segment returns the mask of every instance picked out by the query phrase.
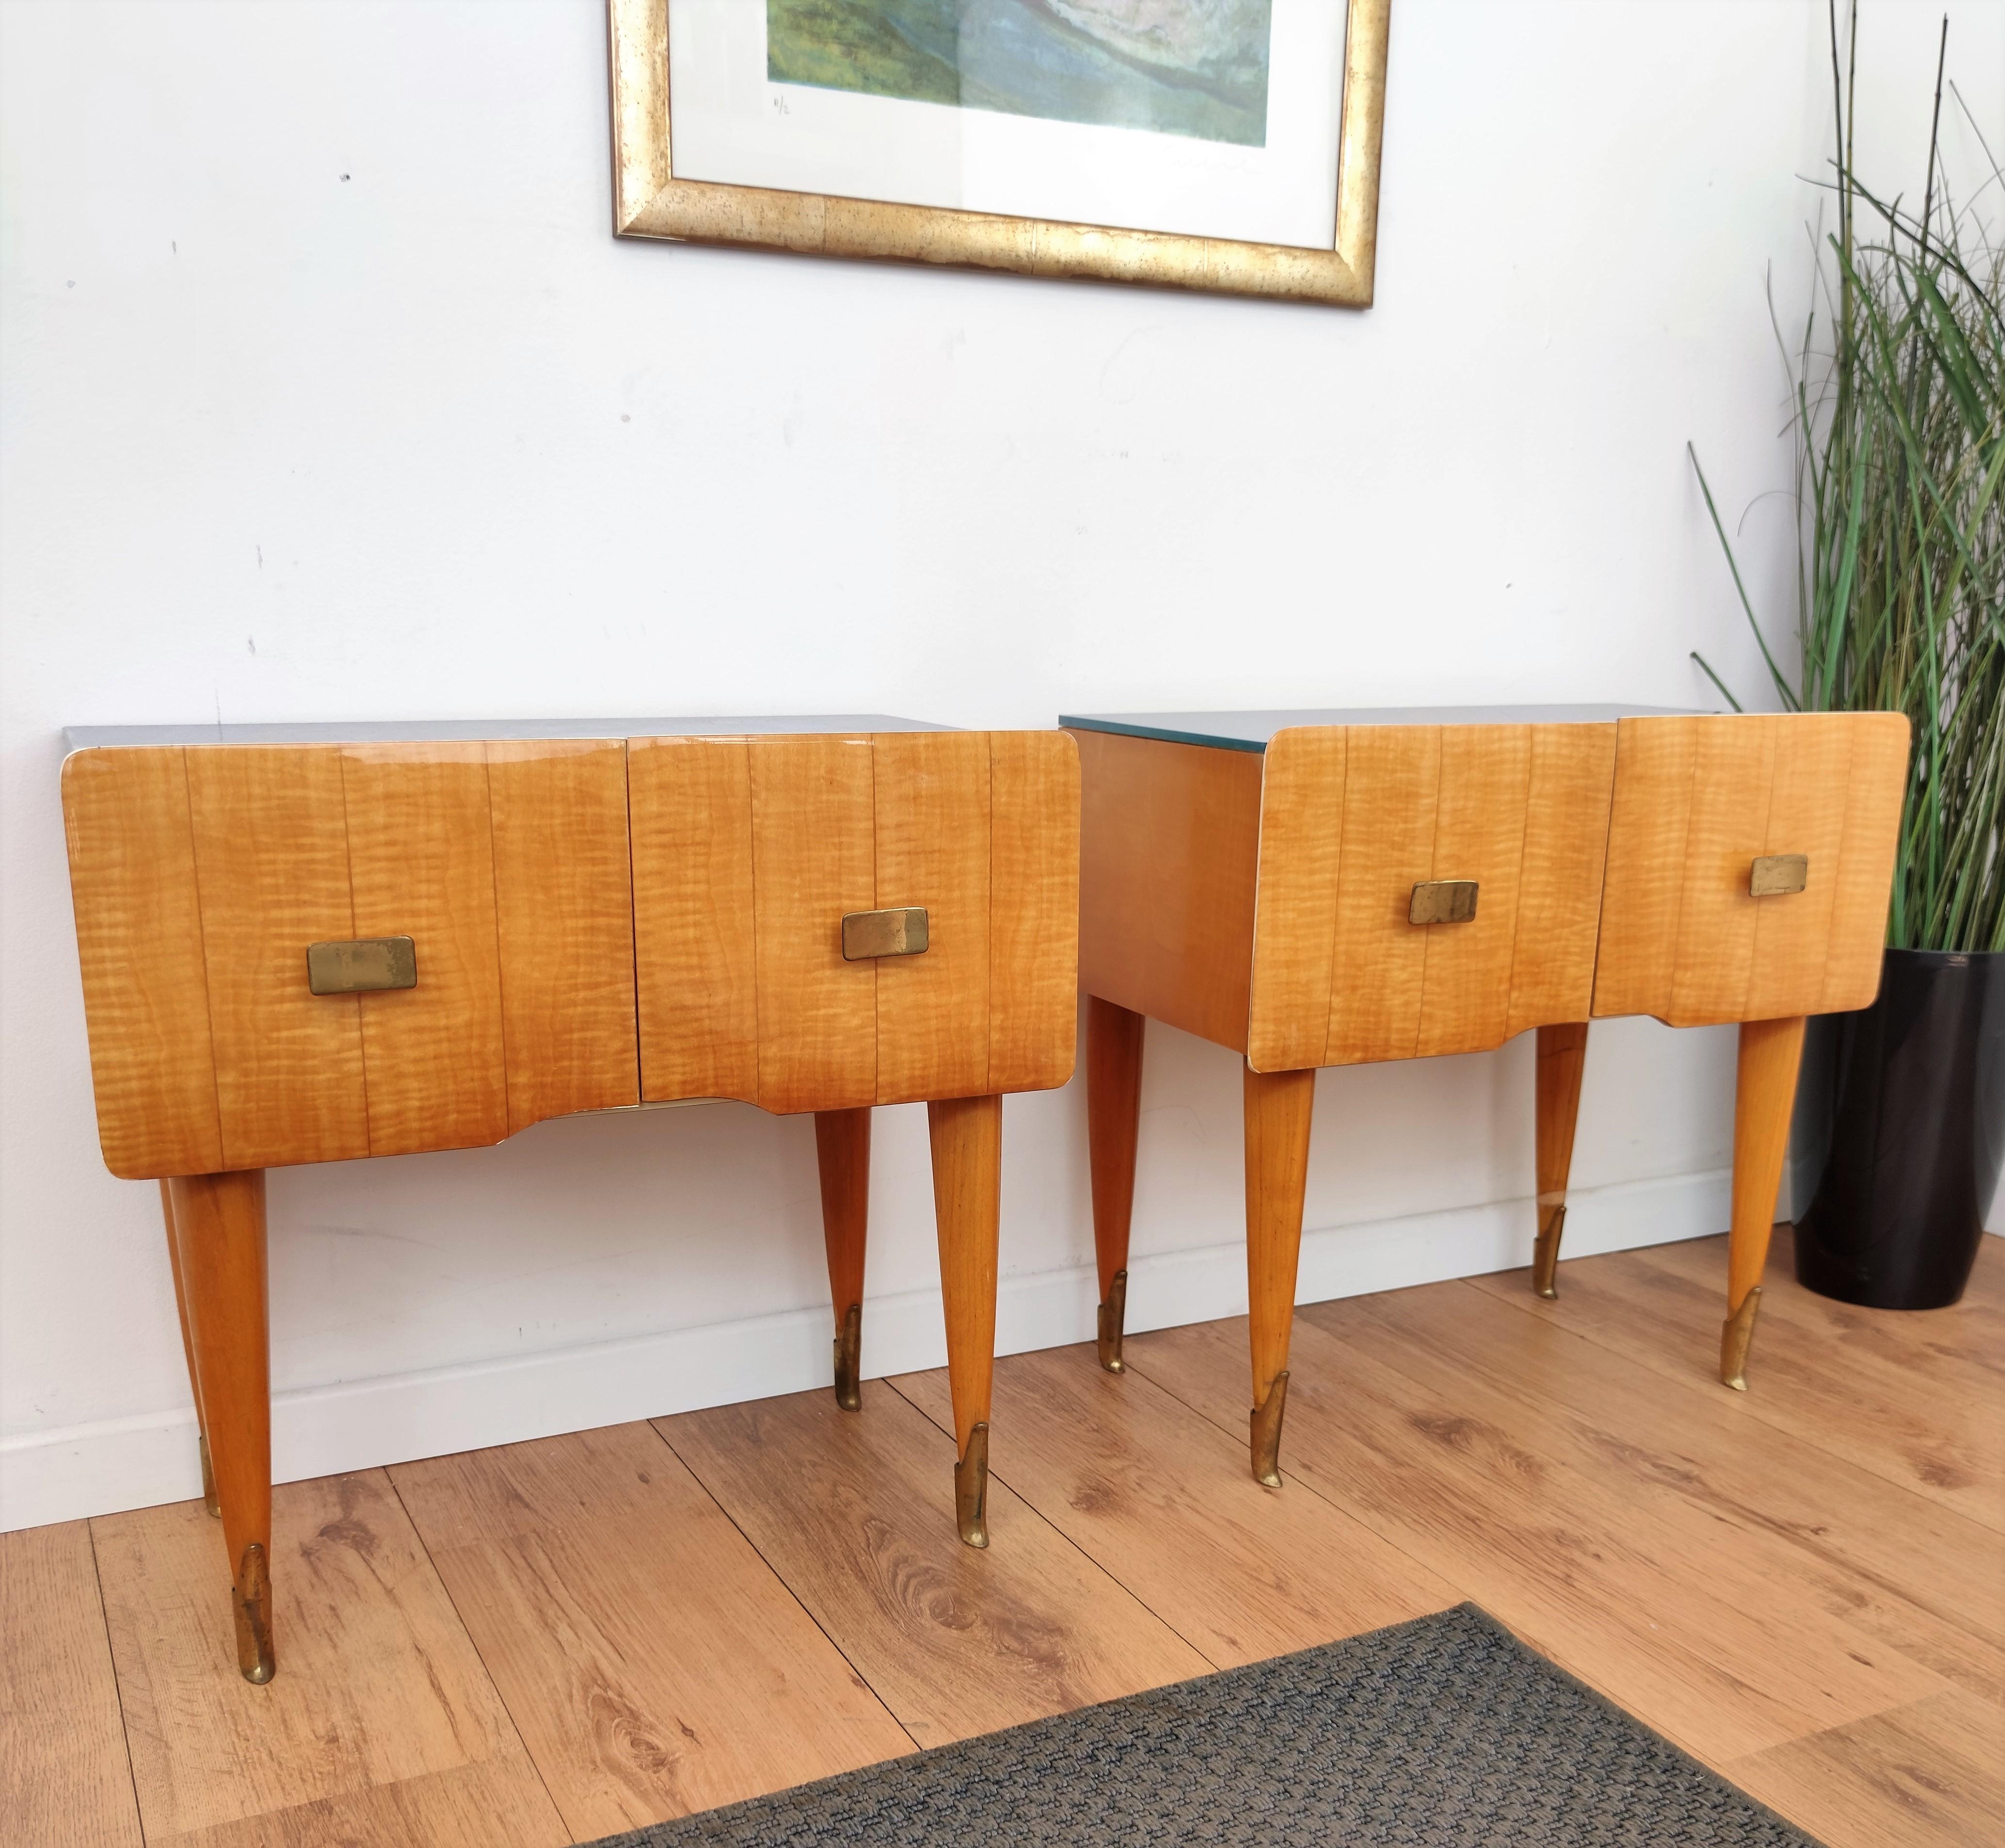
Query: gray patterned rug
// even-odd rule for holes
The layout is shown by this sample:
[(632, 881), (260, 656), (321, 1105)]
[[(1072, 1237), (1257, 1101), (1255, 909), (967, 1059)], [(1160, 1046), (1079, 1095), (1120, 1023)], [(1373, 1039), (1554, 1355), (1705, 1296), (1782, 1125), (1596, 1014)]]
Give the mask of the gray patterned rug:
[(1253, 1848), (1816, 1848), (1814, 1841), (1518, 1641), (1473, 1604), (1364, 1636), (1139, 1694), (612, 1838), (596, 1848), (1064, 1848), (1071, 1844), (1236, 1844)]

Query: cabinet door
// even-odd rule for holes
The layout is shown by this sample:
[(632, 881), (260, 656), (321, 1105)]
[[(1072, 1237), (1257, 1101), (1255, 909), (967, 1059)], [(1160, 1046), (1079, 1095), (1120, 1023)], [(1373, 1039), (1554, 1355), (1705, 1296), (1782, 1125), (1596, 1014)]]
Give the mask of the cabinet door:
[(924, 953), (882, 957), (876, 963), (876, 1101), (882, 1103), (985, 1095), (988, 1091), (992, 816), (989, 736), (982, 732), (909, 732), (877, 735), (873, 742), (876, 907), (924, 907), (929, 917), (929, 942)]
[[(186, 754), (226, 1166), (237, 1169), (494, 1143), (508, 1133), (489, 780), (483, 745), (193, 747)], [(404, 936), (413, 939), (417, 982), (411, 987), (315, 995), (307, 981), (306, 951), (313, 942)]]
[(877, 1101), (876, 963), (844, 959), (841, 921), (844, 915), (877, 908), (872, 743), (868, 737), (757, 737), (749, 745), (760, 1104), (779, 1113), (867, 1106)]
[[(1269, 745), (1263, 784), (1259, 877), (1248, 1054), (1256, 1070), (1274, 1071), (1485, 1050), (1533, 1025), (1586, 1017), (1615, 738), (1608, 724), (1308, 728), (1281, 731)], [(1436, 881), (1471, 881), (1477, 887), (1475, 916), (1462, 921), (1416, 924), (1411, 917), (1415, 886)]]
[[(870, 735), (634, 739), (630, 745), (636, 940), (644, 1095), (651, 1100), (727, 1096), (787, 1113), (976, 1095), (1061, 1085), (1072, 1070), (1076, 1018), (1079, 791), (1076, 751), (1063, 734), (911, 733)], [(923, 952), (845, 959), (841, 922), (848, 913), (910, 908), (928, 913)]]
[[(1596, 1015), (1647, 1013), (1679, 1026), (1777, 1018), (1865, 1006), (1876, 993), (1907, 756), (1907, 722), (1898, 714), (1744, 715), (1639, 718), (1621, 721), (1594, 1005)], [(1757, 896), (1752, 881), (1756, 861), (1788, 856), (1806, 861), (1800, 889)]]
[[(207, 746), (82, 752), (65, 767), (65, 791), (102, 1139), (114, 1172), (141, 1176), (265, 1166), (491, 1143), (539, 1117), (637, 1099), (623, 749), (619, 744)], [(399, 936), (413, 939), (416, 980), (410, 987), (314, 994), (308, 978), (309, 945)]]
[(341, 753), (348, 868), (355, 938), (411, 937), (416, 952), (416, 986), (357, 995), (370, 1155), (498, 1142), (509, 1132), (488, 768), (483, 744), (346, 747)]
[(360, 996), (313, 994), (307, 983), (308, 945), (356, 938), (340, 746), (192, 746), (185, 753), (224, 1167), (236, 1169), (366, 1157), (370, 1149)]
[(991, 788), (988, 1066), (985, 1091), (995, 1094), (1057, 1087), (1073, 1075), (1078, 1014), (1081, 787), (1079, 752), (1072, 736), (1062, 731), (988, 734)]

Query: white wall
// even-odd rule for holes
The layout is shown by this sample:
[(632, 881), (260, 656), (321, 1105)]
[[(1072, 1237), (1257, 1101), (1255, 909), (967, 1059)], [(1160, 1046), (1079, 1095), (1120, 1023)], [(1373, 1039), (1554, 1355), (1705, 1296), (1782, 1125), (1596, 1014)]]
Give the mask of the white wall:
[[(1695, 440), (1731, 514), (1789, 479), (1763, 275), (1795, 320), (1829, 108), (1822, 3), (1398, 4), (1391, 52), (1377, 306), (1367, 314), (616, 242), (609, 236), (602, 23), (595, 0), (514, 4), (0, 5), (0, 183), (3, 183), (4, 1145), (0, 1145), (0, 1386), (9, 1526), (195, 1493), (190, 1413), (153, 1188), (110, 1179), (97, 1153), (56, 788), (65, 723), (890, 710), (968, 725), (1041, 726), (1066, 710), (1543, 698), (1712, 703), (1686, 654), (1697, 646), (1757, 700), (1761, 680), (1684, 454)], [(270, 1187), (278, 1473), (288, 1478), (811, 1385), (827, 1378), (828, 1325), (809, 1125), (718, 1106), (548, 1124), (497, 1149), (279, 1172)], [(1493, 1056), (1326, 1074), (1319, 1089), (1302, 1293), (1313, 1298), (1526, 1261), (1531, 1229), (1531, 1066), (1528, 1040)], [(1724, 1226), (1732, 1039), (1631, 1021), (1596, 1028), (1576, 1158), (1572, 1252), (1712, 1232)], [(1130, 1324), (1138, 1328), (1242, 1306), (1237, 1069), (1225, 1053), (1158, 1029), (1148, 1061)], [(1085, 1338), (1094, 1296), (1079, 1085), (1007, 1106), (1003, 1347)], [(923, 1117), (880, 1111), (866, 1359), (872, 1373), (940, 1359)], [(1938, 9), (1868, 1), (1865, 136), (1891, 185), (1918, 181)], [(1954, 5), (1952, 65), (1989, 131), (2005, 123), (2005, 9)], [(1787, 511), (1767, 500), (1743, 533), (1753, 582), (1786, 618)]]

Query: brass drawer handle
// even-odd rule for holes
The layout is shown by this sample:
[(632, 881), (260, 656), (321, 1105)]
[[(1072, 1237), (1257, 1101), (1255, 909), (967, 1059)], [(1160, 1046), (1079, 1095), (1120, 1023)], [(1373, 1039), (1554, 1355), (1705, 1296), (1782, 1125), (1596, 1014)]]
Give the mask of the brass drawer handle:
[(844, 959), (852, 961), (924, 953), (929, 942), (929, 913), (925, 907), (901, 907), (845, 914), (841, 920), (842, 953)]
[(1752, 862), (1749, 886), (1750, 896), (1756, 898), (1798, 893), (1807, 889), (1808, 857), (1800, 854), (1759, 857)]
[(327, 942), (310, 945), (306, 953), (310, 991), (316, 995), (335, 995), (369, 991), (413, 988), (417, 981), (414, 940), (409, 935), (377, 938)]
[(1441, 880), (1419, 883), (1413, 885), (1409, 913), (1410, 922), (1416, 926), (1473, 921), (1477, 914), (1479, 882), (1473, 880)]

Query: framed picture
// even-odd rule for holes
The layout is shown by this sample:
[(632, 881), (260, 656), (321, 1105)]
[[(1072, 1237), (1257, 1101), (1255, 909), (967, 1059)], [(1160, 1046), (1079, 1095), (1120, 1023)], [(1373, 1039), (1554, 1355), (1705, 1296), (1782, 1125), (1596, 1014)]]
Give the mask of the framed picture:
[(1365, 307), (1371, 300), (1389, 0), (608, 0), (615, 232), (627, 236), (1090, 278)]

